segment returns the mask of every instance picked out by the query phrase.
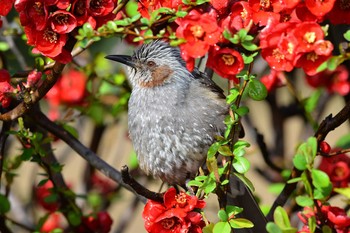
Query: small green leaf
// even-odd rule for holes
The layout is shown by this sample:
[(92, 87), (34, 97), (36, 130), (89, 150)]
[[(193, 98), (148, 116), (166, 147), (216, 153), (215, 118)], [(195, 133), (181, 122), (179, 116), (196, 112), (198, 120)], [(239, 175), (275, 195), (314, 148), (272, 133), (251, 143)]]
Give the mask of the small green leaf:
[(238, 108), (235, 112), (236, 113), (240, 116), (242, 117), (246, 115), (248, 112), (249, 114), (249, 108), (246, 106), (242, 106)]
[(316, 221), (316, 220), (315, 216), (311, 216), (313, 217), (308, 218), (308, 223), (309, 229), (311, 233), (315, 232), (316, 226), (317, 226)]
[(229, 223), (227, 222), (220, 222), (216, 223), (213, 229), (213, 233), (231, 233), (231, 227)]
[(330, 180), (327, 174), (324, 172), (320, 170), (314, 169), (311, 170), (312, 183), (317, 189), (321, 189), (329, 186), (330, 182)]
[(342, 148), (350, 148), (350, 133), (345, 135), (344, 135), (339, 139), (338, 140), (335, 145), (335, 147)]
[(221, 146), (219, 142), (216, 142), (212, 144), (209, 148), (207, 154), (208, 159), (211, 159), (209, 158), (214, 157), (220, 147)]
[(79, 136), (79, 134), (77, 130), (72, 126), (67, 124), (63, 124), (62, 127), (68, 132), (76, 138), (80, 137)]
[(203, 233), (213, 233), (214, 223), (210, 223), (210, 224), (205, 226), (202, 230)]
[(218, 211), (218, 216), (221, 221), (226, 222), (227, 222), (228, 218), (228, 216), (226, 212), (224, 211), (226, 210), (222, 210), (222, 209)]
[(247, 228), (252, 228), (254, 225), (250, 220), (242, 218), (233, 218), (235, 219), (231, 219), (229, 222), (232, 228), (236, 229)]
[(272, 222), (268, 222), (266, 225), (266, 230), (270, 233), (283, 233), (281, 229), (274, 223)]
[(334, 188), (334, 191), (344, 196), (349, 199), (350, 199), (350, 187), (345, 187), (347, 188)]
[(234, 159), (233, 166), (237, 172), (243, 174), (247, 172), (249, 170), (250, 166), (250, 162), (244, 157), (240, 157), (236, 156)]
[(343, 34), (345, 39), (350, 42), (350, 30), (347, 31)]
[(236, 206), (228, 205), (225, 207), (227, 215), (231, 218), (240, 213), (243, 211), (243, 208)]
[(307, 160), (305, 155), (303, 154), (296, 154), (293, 159), (293, 163), (294, 165), (298, 170), (303, 171), (307, 169)]
[(335, 57), (331, 57), (327, 62), (327, 68), (331, 71), (333, 71), (338, 67), (339, 59), (338, 57), (334, 56)]
[(255, 44), (249, 41), (243, 41), (241, 44), (243, 48), (249, 51), (254, 51), (258, 50), (259, 47)]
[(2, 194), (0, 194), (0, 214), (4, 214), (8, 212), (11, 208), (10, 202), (9, 201), (7, 197)]
[(235, 171), (234, 175), (235, 174), (236, 177), (237, 175), (237, 179), (238, 178), (249, 188), (251, 192), (254, 192), (255, 190), (253, 183), (243, 174), (237, 173)]
[(71, 212), (68, 212), (68, 219), (69, 223), (73, 225), (73, 226), (77, 226), (80, 225), (81, 221), (81, 215), (78, 213), (73, 211), (69, 211)]
[(268, 93), (266, 88), (265, 85), (258, 80), (257, 79), (253, 79), (251, 80), (250, 80), (247, 87), (248, 91), (248, 95), (254, 100), (259, 101), (263, 100), (266, 98), (267, 94)]
[(273, 217), (274, 215), (274, 222), (282, 229), (291, 227), (291, 226), (288, 215), (284, 209), (280, 206), (278, 206), (275, 211)]
[(233, 103), (235, 100), (236, 102), (236, 100), (239, 95), (239, 90), (236, 88), (232, 88), (231, 90), (230, 88), (230, 93), (226, 98), (226, 102), (229, 104)]
[(300, 177), (295, 177), (297, 178), (293, 178), (287, 181), (287, 183), (294, 183), (302, 181), (302, 178)]
[(232, 151), (231, 151), (229, 146), (227, 145), (223, 145), (219, 147), (218, 151), (221, 155), (226, 156), (233, 156), (233, 155)]
[(310, 206), (310, 207), (313, 206), (314, 202), (313, 199), (308, 196), (297, 196), (296, 198), (296, 202), (298, 205), (303, 207)]
[(6, 42), (2, 42), (4, 41), (0, 42), (0, 51), (4, 52), (10, 49), (10, 47), (8, 43)]
[(306, 99), (305, 104), (305, 110), (310, 113), (314, 110), (318, 103), (322, 92), (320, 91), (322, 90), (318, 89), (316, 91), (312, 93), (312, 95), (308, 98)]
[(270, 184), (268, 188), (268, 190), (269, 192), (277, 195), (281, 193), (281, 192), (285, 186), (285, 184), (283, 183), (272, 183), (274, 184)]

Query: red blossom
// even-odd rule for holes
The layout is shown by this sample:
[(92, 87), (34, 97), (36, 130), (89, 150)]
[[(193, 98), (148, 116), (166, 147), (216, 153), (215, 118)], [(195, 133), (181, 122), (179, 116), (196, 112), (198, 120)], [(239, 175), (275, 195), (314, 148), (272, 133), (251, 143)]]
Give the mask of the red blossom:
[(52, 190), (54, 186), (52, 182), (50, 180), (45, 183), (45, 184), (35, 188), (35, 194), (36, 200), (41, 207), (50, 212), (53, 212), (57, 210), (58, 208), (58, 203), (56, 202), (52, 202), (48, 203), (46, 200), (46, 198), (53, 194)]
[(315, 43), (320, 40), (323, 40), (324, 36), (323, 30), (319, 24), (312, 22), (302, 22), (295, 27), (291, 33), (295, 38), (297, 42), (298, 46), (295, 52), (302, 52), (302, 53), (306, 52), (310, 52), (314, 50), (315, 48)]
[(105, 16), (112, 12), (115, 6), (115, 0), (88, 0), (88, 9), (91, 15), (93, 16), (97, 16), (102, 17), (100, 16)]
[(347, 69), (344, 65), (340, 65), (334, 71), (330, 71), (328, 70), (324, 71), (312, 76), (306, 76), (306, 79), (309, 85), (313, 87), (325, 87), (329, 93), (337, 93), (341, 95), (347, 95), (350, 91), (350, 86), (349, 73)]
[(285, 84), (284, 76), (282, 72), (271, 69), (270, 74), (263, 76), (260, 80), (265, 86), (269, 92), (273, 91), (276, 88), (282, 86)]
[(350, 158), (345, 154), (340, 154), (335, 156), (329, 157), (323, 157), (319, 166), (319, 169), (327, 173), (331, 180), (334, 187), (348, 187), (348, 184), (350, 180)]
[(0, 16), (5, 16), (9, 13), (12, 8), (12, 6), (15, 1), (16, 0), (0, 0)]
[(350, 217), (348, 217), (345, 211), (345, 210), (335, 206), (322, 206), (322, 212), (324, 212), (327, 216), (327, 217), (335, 226), (335, 228), (341, 229), (350, 226)]
[(32, 0), (23, 0), (21, 1), (17, 1), (15, 4), (15, 8), (18, 13), (19, 11), (20, 21), (22, 26), (27, 26), (34, 27), (34, 31), (39, 31), (43, 30), (46, 26), (47, 25), (49, 12), (48, 11), (47, 7), (53, 3), (51, 1), (37, 0), (38, 1)]
[(77, 230), (80, 233), (91, 232), (106, 233), (110, 232), (113, 221), (108, 212), (104, 211), (101, 211), (96, 214), (92, 214), (82, 217), (82, 223)]
[(306, 74), (311, 76), (317, 74), (317, 68), (324, 62), (329, 59), (330, 56), (326, 56), (318, 55), (313, 51), (312, 52), (304, 54), (300, 57), (295, 66), (298, 67), (303, 68), (303, 69)]
[(252, 10), (247, 2), (240, 1), (232, 5), (230, 15), (226, 17), (222, 20), (220, 22), (220, 27), (224, 29), (228, 30), (232, 33), (235, 33), (241, 29), (248, 27), (251, 23), (252, 17)]
[(4, 69), (0, 69), (0, 102), (2, 107), (5, 108), (9, 107), (9, 106), (11, 102), (11, 97), (8, 95), (14, 90), (10, 83), (10, 75), (8, 71)]
[(190, 57), (197, 58), (205, 55), (208, 51), (211, 45), (213, 45), (218, 42), (222, 32), (221, 28), (217, 25), (215, 17), (207, 13), (202, 14), (195, 10), (192, 10), (186, 17), (177, 19), (176, 22), (179, 26), (176, 31), (176, 35), (180, 38), (184, 38), (186, 41), (185, 43), (180, 45), (181, 50), (185, 53)]
[(316, 16), (323, 16), (329, 12), (330, 12), (333, 7), (335, 0), (326, 0), (322, 1), (316, 0), (305, 0), (306, 7), (310, 10), (310, 12)]
[(48, 217), (40, 229), (40, 232), (43, 233), (47, 233), (51, 232), (55, 229), (62, 227), (62, 221), (63, 217), (61, 213), (57, 212), (52, 212), (54, 213), (50, 213)]
[(235, 75), (239, 73), (244, 67), (244, 64), (243, 59), (239, 52), (233, 49), (229, 48), (221, 48), (217, 46), (215, 46), (210, 50), (207, 63), (207, 66), (213, 69), (216, 73), (225, 78), (231, 79), (235, 79)]
[(53, 31), (59, 33), (59, 34), (63, 34), (71, 32), (77, 25), (77, 21), (74, 15), (66, 11), (62, 10), (59, 10), (55, 12), (49, 17), (49, 21), (51, 22), (51, 27)]
[(34, 70), (30, 72), (27, 78), (26, 86), (31, 87), (37, 84), (40, 80), (42, 76), (42, 73), (37, 71), (38, 70)]
[(201, 214), (193, 210), (200, 208), (204, 208), (205, 202), (199, 199), (195, 196), (190, 196), (183, 192), (176, 194), (175, 188), (171, 188), (163, 195), (164, 203), (160, 203), (150, 200), (146, 204), (144, 210), (142, 214), (144, 221), (146, 230), (151, 233), (165, 232), (200, 232), (204, 225)]

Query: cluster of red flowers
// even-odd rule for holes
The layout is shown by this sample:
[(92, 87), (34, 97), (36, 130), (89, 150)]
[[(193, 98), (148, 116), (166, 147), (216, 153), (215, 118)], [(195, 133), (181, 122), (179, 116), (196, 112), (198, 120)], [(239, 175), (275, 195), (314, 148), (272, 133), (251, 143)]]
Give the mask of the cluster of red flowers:
[(87, 79), (86, 74), (82, 72), (74, 69), (70, 69), (61, 76), (56, 83), (45, 96), (47, 100), (50, 105), (49, 116), (50, 119), (55, 120), (59, 118), (59, 107), (61, 104), (72, 105), (79, 105), (83, 103), (84, 98), (86, 95), (86, 85)]
[[(322, 215), (324, 219), (324, 220), (331, 229), (335, 229), (337, 233), (348, 233), (349, 231), (348, 232), (350, 225), (350, 217), (348, 217), (344, 209), (334, 206), (323, 205), (321, 208)], [(309, 207), (304, 207), (303, 211), (298, 213), (298, 216), (301, 221), (305, 224), (302, 229), (297, 232), (300, 233), (310, 233), (311, 231), (309, 230), (308, 223), (309, 218), (313, 217), (317, 217), (316, 218), (316, 221), (320, 221), (317, 219), (320, 215), (316, 215), (317, 211)]]
[(334, 188), (347, 187), (350, 181), (350, 158), (348, 155), (344, 154), (340, 154), (338, 155), (329, 157), (323, 156), (321, 162), (319, 166), (319, 169), (325, 172), (329, 176)]
[[(203, 56), (208, 53), (208, 66), (221, 76), (227, 78), (232, 78), (243, 69), (244, 64), (241, 55), (238, 51), (242, 51), (242, 47), (231, 43), (223, 37), (223, 31), (228, 32), (233, 35), (243, 28), (255, 37), (259, 34), (261, 52), (263, 57), (268, 63), (271, 68), (277, 71), (290, 71), (297, 66), (303, 68), (308, 75), (315, 75), (317, 67), (329, 57), (333, 49), (332, 43), (324, 39), (325, 34), (319, 24), (325, 20), (329, 20), (332, 24), (350, 23), (350, 17), (349, 6), (344, 1), (338, 0), (321, 1), (313, 0), (302, 1), (298, 0), (293, 1), (259, 0), (238, 1), (228, 0), (211, 0), (209, 6), (194, 8), (185, 17), (176, 19), (175, 29), (177, 37), (186, 41), (180, 45), (183, 57), (186, 61), (189, 69), (193, 69), (195, 59)], [(163, 2), (158, 0), (146, 1), (140, 0), (139, 5), (139, 10), (143, 17), (149, 17), (149, 13), (161, 7), (167, 7), (175, 9), (186, 9), (183, 3), (177, 0)]]
[(151, 233), (165, 232), (179, 232), (200, 233), (205, 224), (200, 213), (195, 210), (204, 208), (206, 203), (202, 200), (198, 200), (197, 196), (190, 196), (183, 192), (177, 194), (175, 188), (172, 187), (166, 191), (163, 198), (164, 202), (160, 203), (150, 200), (146, 204), (142, 215), (144, 220), (146, 230)]
[(27, 44), (34, 46), (33, 52), (38, 53), (63, 63), (67, 63), (71, 61), (72, 57), (70, 53), (64, 47), (68, 38), (68, 33), (70, 33), (76, 28), (87, 22), (89, 22), (93, 28), (98, 27), (108, 21), (113, 19), (117, 16), (112, 12), (116, 6), (117, 0), (34, 0), (19, 0), (15, 2), (15, 8), (18, 13), (19, 11), (20, 21), (28, 40)]

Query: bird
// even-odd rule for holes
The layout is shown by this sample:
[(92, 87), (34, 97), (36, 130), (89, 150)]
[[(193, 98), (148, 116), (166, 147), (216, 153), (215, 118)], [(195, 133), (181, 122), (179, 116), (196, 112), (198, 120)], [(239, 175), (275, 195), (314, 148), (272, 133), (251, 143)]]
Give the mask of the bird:
[[(133, 146), (137, 155), (140, 167), (146, 174), (150, 174), (171, 185), (179, 185), (185, 188), (187, 182), (195, 177), (200, 167), (205, 165), (208, 149), (215, 141), (216, 136), (223, 135), (225, 128), (224, 119), (229, 113), (229, 108), (226, 102), (224, 92), (215, 82), (204, 73), (195, 68), (190, 72), (186, 67), (186, 62), (182, 59), (180, 48), (171, 46), (162, 40), (156, 40), (147, 44), (143, 44), (134, 51), (133, 55), (109, 55), (104, 58), (127, 65), (128, 77), (132, 90), (128, 105), (128, 127)], [(265, 226), (267, 222), (252, 194), (242, 181), (233, 175), (230, 179), (230, 189), (234, 190), (228, 195), (228, 204), (233, 204), (245, 208), (239, 216), (251, 219), (254, 224), (253, 228), (234, 229), (238, 233), (267, 232)]]
[(128, 122), (129, 134), (138, 159), (140, 168), (146, 173), (154, 176), (171, 185), (183, 185), (189, 180), (194, 178), (199, 169), (205, 162), (208, 149), (215, 139), (216, 135), (222, 135), (225, 129), (224, 119), (228, 112), (228, 107), (225, 100), (224, 91), (213, 82), (207, 75), (196, 68), (191, 72), (187, 69), (179, 48), (171, 46), (162, 40), (156, 40), (150, 43), (141, 45), (131, 56), (125, 55), (109, 55), (105, 58), (127, 65), (128, 69), (128, 76), (132, 89), (128, 105)]

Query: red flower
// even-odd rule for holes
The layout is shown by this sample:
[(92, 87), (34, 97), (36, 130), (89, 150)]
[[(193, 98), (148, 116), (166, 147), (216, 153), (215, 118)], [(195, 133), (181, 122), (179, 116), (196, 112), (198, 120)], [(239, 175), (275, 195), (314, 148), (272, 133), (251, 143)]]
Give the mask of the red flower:
[(72, 14), (76, 17), (77, 21), (77, 25), (80, 26), (87, 22), (89, 22), (93, 29), (94, 28), (96, 27), (96, 22), (94, 18), (88, 14), (88, 7), (87, 9), (88, 4), (88, 0), (77, 0), (72, 3)]
[(42, 226), (40, 230), (40, 232), (44, 233), (48, 233), (53, 231), (53, 230), (58, 228), (61, 227), (62, 223), (62, 214), (58, 212), (52, 212), (54, 213), (50, 213), (48, 217)]
[(37, 187), (36, 186), (35, 192), (36, 200), (40, 206), (47, 210), (47, 211), (52, 212), (56, 211), (58, 208), (58, 203), (56, 202), (52, 202), (48, 203), (46, 200), (46, 198), (52, 194), (52, 190), (54, 186), (52, 182), (49, 179), (44, 185)]
[(14, 0), (0, 0), (0, 15), (2, 16), (6, 16), (10, 11), (14, 2), (16, 1)]
[(82, 218), (82, 222), (83, 224), (79, 227), (77, 231), (80, 233), (91, 232), (106, 233), (110, 232), (113, 221), (108, 212), (104, 211), (102, 211), (95, 214), (91, 214)]
[(316, 0), (305, 0), (306, 7), (310, 10), (310, 12), (316, 16), (323, 16), (332, 10), (335, 0), (326, 0), (322, 1)]
[(345, 210), (335, 206), (322, 206), (322, 213), (323, 211), (326, 215), (327, 213), (327, 218), (334, 224), (336, 228), (341, 229), (350, 226), (350, 217), (347, 216)]
[(88, 9), (92, 16), (105, 16), (112, 12), (115, 6), (115, 1), (113, 0), (88, 0)]
[(163, 195), (164, 203), (160, 203), (150, 200), (146, 204), (142, 215), (145, 223), (145, 227), (148, 232), (152, 232), (156, 233), (161, 232), (201, 232), (201, 230), (204, 225), (201, 214), (193, 210), (199, 208), (204, 208), (205, 202), (199, 199), (195, 196), (190, 196), (183, 192), (176, 194), (175, 188), (171, 188)]
[(34, 30), (42, 31), (46, 26), (47, 24), (48, 15), (49, 15), (47, 7), (53, 3), (51, 1), (37, 0), (38, 1), (32, 0), (23, 0), (21, 1), (17, 1), (15, 4), (15, 8), (18, 13), (19, 11), (20, 21), (22, 26), (34, 26)]
[(324, 34), (322, 29), (320, 25), (316, 23), (312, 22), (303, 22), (299, 24), (295, 27), (295, 28), (291, 33), (295, 38), (297, 42), (298, 46), (295, 52), (310, 52), (314, 50), (315, 48), (315, 43), (320, 40), (324, 39)]
[(252, 18), (252, 10), (247, 2), (239, 1), (241, 2), (236, 2), (231, 8), (231, 14), (222, 20), (220, 23), (221, 28), (228, 30), (232, 33), (235, 33), (241, 29), (249, 26), (251, 22)]
[(221, 48), (217, 46), (215, 46), (210, 50), (208, 58), (207, 66), (213, 69), (216, 73), (225, 78), (232, 79), (234, 79), (236, 74), (238, 74), (244, 67), (244, 63), (242, 57), (239, 52), (230, 48)]
[(348, 187), (348, 184), (350, 180), (350, 158), (345, 154), (340, 154), (335, 156), (329, 157), (323, 157), (319, 166), (319, 169), (327, 173), (331, 180), (334, 187)]
[(55, 12), (49, 17), (49, 19), (51, 23), (51, 27), (53, 31), (58, 33), (63, 34), (71, 32), (77, 25), (77, 21), (73, 14), (70, 13), (64, 10), (59, 10)]
[(317, 74), (317, 68), (324, 62), (329, 59), (330, 56), (326, 56), (318, 55), (313, 51), (312, 52), (302, 55), (297, 62), (296, 67), (300, 67), (303, 68), (303, 69), (306, 74), (311, 76)]
[(42, 76), (42, 73), (37, 71), (38, 70), (34, 70), (30, 72), (27, 78), (26, 86), (29, 87), (31, 87), (37, 84), (40, 80)]
[(284, 85), (285, 82), (283, 72), (279, 71), (278, 71), (271, 69), (270, 74), (263, 76), (260, 80), (265, 86), (267, 88), (268, 92), (270, 92), (274, 90), (276, 88)]
[(333, 71), (327, 71), (329, 70), (324, 71), (312, 76), (306, 76), (306, 79), (309, 85), (313, 87), (324, 87), (327, 89), (329, 93), (337, 93), (344, 96), (350, 92), (350, 88), (349, 73), (347, 69), (344, 65), (340, 65)]
[(5, 108), (9, 107), (10, 103), (11, 103), (11, 99), (9, 95), (14, 89), (13, 88), (10, 84), (10, 75), (8, 71), (4, 69), (0, 69), (0, 102), (2, 107)]
[(165, 1), (155, 0), (139, 0), (138, 3), (138, 10), (143, 18), (150, 18), (150, 13), (154, 12), (153, 11), (158, 9), (162, 7), (168, 7), (166, 8), (176, 9), (180, 6), (183, 6), (183, 4), (181, 0), (169, 0)]
[(180, 45), (181, 50), (185, 53), (190, 57), (197, 58), (205, 55), (208, 51), (210, 46), (218, 42), (222, 31), (217, 24), (215, 17), (206, 13), (202, 14), (195, 10), (192, 10), (186, 17), (177, 19), (176, 22), (179, 26), (176, 31), (177, 38), (184, 38), (186, 41), (186, 43)]

